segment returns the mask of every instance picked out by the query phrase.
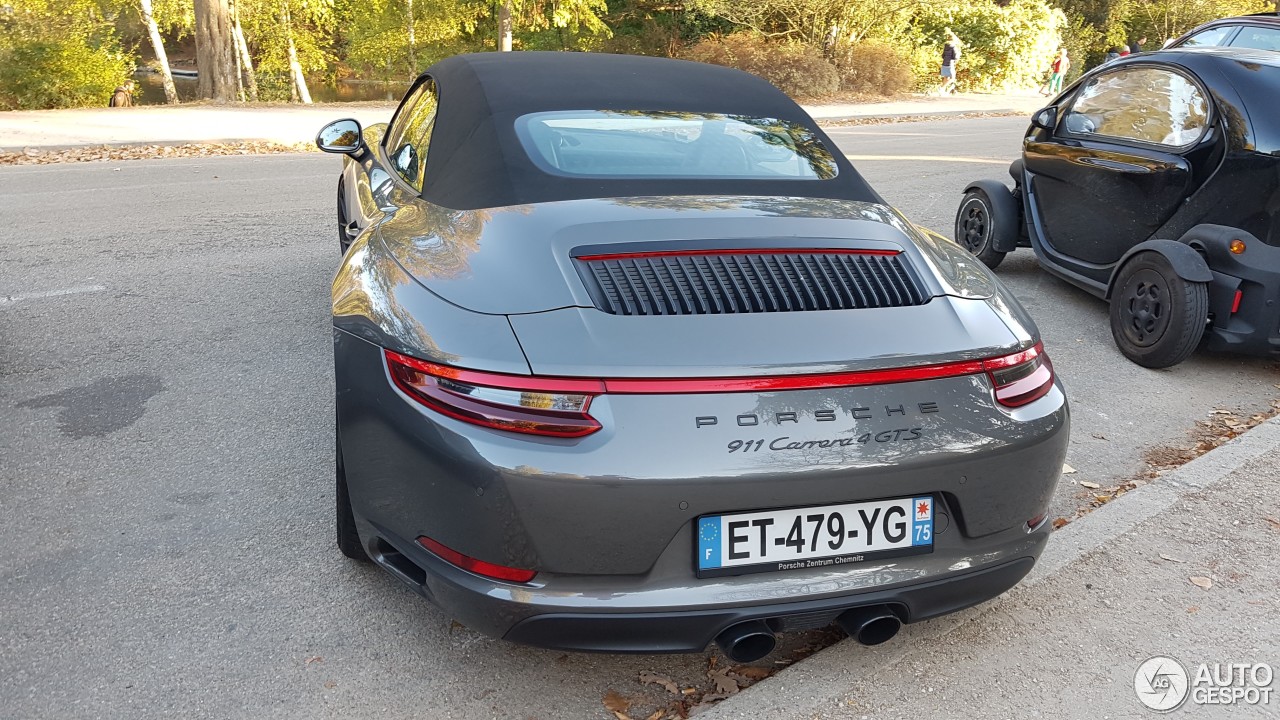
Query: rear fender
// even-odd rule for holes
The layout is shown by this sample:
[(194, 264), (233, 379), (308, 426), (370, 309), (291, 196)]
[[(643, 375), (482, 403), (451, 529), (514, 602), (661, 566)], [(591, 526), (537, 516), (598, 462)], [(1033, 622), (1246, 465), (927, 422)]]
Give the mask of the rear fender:
[(1022, 221), (1021, 205), (1007, 187), (1001, 182), (994, 180), (980, 180), (970, 183), (965, 190), (965, 194), (974, 189), (982, 190), (991, 200), (993, 219), (995, 221), (992, 248), (1000, 252), (1011, 252), (1017, 249)]
[(1187, 281), (1207, 283), (1213, 281), (1213, 276), (1204, 257), (1192, 247), (1182, 242), (1164, 239), (1151, 239), (1138, 244), (1131, 248), (1116, 265), (1109, 280), (1105, 299), (1110, 300), (1116, 279), (1121, 270), (1130, 259), (1139, 253), (1146, 251), (1157, 252), (1166, 258), (1177, 275)]

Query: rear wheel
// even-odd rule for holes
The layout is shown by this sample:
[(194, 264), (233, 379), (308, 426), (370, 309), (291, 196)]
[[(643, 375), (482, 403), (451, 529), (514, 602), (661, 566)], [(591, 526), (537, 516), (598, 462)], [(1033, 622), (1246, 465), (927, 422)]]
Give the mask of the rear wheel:
[(335, 451), (336, 479), (336, 539), (339, 550), (347, 557), (358, 561), (369, 562), (370, 558), (360, 542), (346, 481), (344, 464), (340, 446)]
[(1137, 254), (1123, 266), (1114, 284), (1110, 308), (1110, 322), (1113, 336), (1120, 351), (1131, 361), (1148, 368), (1164, 368), (1178, 364), (1190, 356), (1202, 338), (1208, 315), (1207, 283), (1188, 281), (1178, 276), (1166, 258), (1157, 252), (1146, 251)]
[(957, 214), (955, 224), (955, 239), (989, 268), (994, 269), (1001, 263), (1007, 253), (994, 249), (997, 230), (1003, 233), (1005, 228), (1016, 228), (1017, 218), (1002, 217), (1003, 213), (996, 211), (991, 199), (984, 190), (973, 188), (964, 195)]

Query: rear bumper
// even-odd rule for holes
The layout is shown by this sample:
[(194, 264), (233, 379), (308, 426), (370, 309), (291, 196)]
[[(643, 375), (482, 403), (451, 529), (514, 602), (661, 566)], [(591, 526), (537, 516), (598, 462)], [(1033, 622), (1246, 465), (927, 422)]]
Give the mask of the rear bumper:
[[(724, 607), (678, 607), (640, 611), (628, 606), (637, 599), (620, 596), (615, 601), (601, 600), (590, 611), (561, 592), (536, 587), (512, 592), (447, 565), (433, 557), (406, 547), (422, 571), (401, 572), (405, 558), (388, 560), (385, 554), (375, 552), (375, 559), (403, 582), (471, 629), (517, 643), (553, 649), (589, 652), (661, 653), (702, 652), (725, 628), (749, 620), (764, 620), (774, 632), (794, 632), (828, 627), (844, 611), (858, 607), (886, 604), (906, 623), (918, 622), (971, 607), (1004, 593), (1028, 574), (1045, 547), (1049, 532), (1047, 524), (1027, 535), (1001, 560), (973, 569), (958, 570), (924, 582), (905, 583), (879, 589), (785, 602), (764, 602)], [(810, 578), (814, 592), (836, 585), (835, 580)]]
[(626, 652), (647, 653), (703, 651), (725, 628), (749, 620), (763, 620), (776, 632), (798, 631), (825, 627), (833, 623), (840, 614), (854, 607), (887, 604), (906, 622), (915, 622), (955, 612), (988, 600), (1010, 589), (1029, 573), (1035, 561), (1033, 557), (1023, 558), (941, 580), (893, 589), (810, 601), (730, 609), (621, 614), (551, 613), (533, 616), (518, 623), (505, 635), (505, 640), (546, 648), (592, 652)]

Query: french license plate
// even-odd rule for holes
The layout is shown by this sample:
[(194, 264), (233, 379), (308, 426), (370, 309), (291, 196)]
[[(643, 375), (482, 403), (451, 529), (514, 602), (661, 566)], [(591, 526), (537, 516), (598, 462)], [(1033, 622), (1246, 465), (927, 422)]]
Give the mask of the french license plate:
[(698, 577), (709, 577), (806, 568), (831, 567), (860, 562), (867, 559), (927, 553), (932, 551), (934, 507), (932, 496), (707, 516), (697, 519), (696, 567)]

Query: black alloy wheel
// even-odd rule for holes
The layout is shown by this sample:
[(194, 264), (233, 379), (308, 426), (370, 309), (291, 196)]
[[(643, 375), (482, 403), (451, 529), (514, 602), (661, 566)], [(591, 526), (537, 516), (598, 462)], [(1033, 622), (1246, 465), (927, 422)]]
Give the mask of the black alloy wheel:
[(1166, 258), (1157, 252), (1146, 251), (1137, 254), (1126, 263), (1117, 277), (1111, 297), (1110, 320), (1113, 337), (1120, 351), (1133, 362), (1148, 368), (1164, 368), (1178, 364), (1191, 355), (1203, 336), (1208, 315), (1207, 283), (1188, 281), (1178, 276)]
[(997, 225), (1003, 220), (1008, 223), (1012, 220), (994, 217), (992, 201), (985, 191), (975, 188), (968, 191), (964, 196), (958, 210), (955, 223), (955, 240), (989, 268), (995, 269), (1002, 261), (1007, 253), (994, 249), (994, 239)]

